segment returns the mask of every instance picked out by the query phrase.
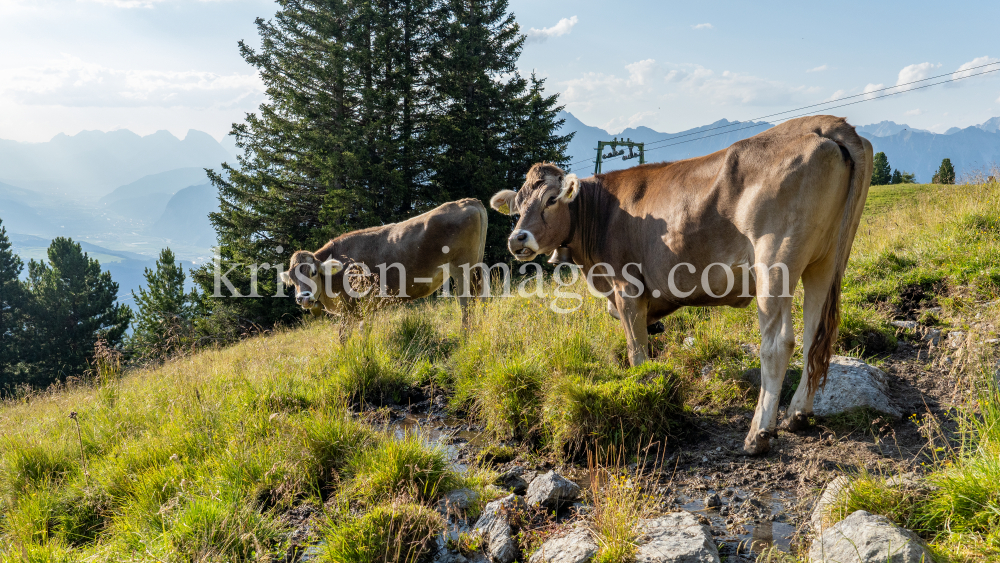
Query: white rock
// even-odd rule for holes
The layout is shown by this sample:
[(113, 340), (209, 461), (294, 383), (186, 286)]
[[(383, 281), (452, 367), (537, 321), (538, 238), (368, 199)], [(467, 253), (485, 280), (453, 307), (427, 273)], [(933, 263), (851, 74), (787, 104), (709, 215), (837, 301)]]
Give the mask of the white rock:
[(962, 331), (954, 331), (948, 333), (948, 343), (951, 348), (959, 348), (965, 341), (966, 337), (966, 333)]
[(814, 406), (814, 414), (821, 416), (830, 416), (863, 407), (868, 407), (897, 419), (901, 418), (902, 414), (889, 397), (889, 390), (886, 373), (857, 359), (841, 356), (832, 356), (826, 386), (816, 392)]
[(890, 323), (890, 324), (895, 327), (904, 329), (909, 330), (913, 330), (917, 328), (918, 324), (916, 321), (901, 321), (897, 320)]
[(941, 335), (941, 330), (935, 329), (931, 329), (924, 335), (922, 340), (927, 341), (936, 346), (940, 341)]
[(576, 527), (566, 535), (546, 541), (529, 559), (529, 563), (584, 563), (591, 560), (598, 551), (598, 547), (592, 538), (590, 533), (586, 528)]
[(859, 510), (823, 532), (822, 536), (815, 540), (810, 549), (809, 555), (811, 563), (933, 563), (931, 556), (917, 536), (911, 532), (895, 525), (883, 516), (878, 516)]
[(525, 507), (524, 502), (521, 498), (512, 494), (505, 497), (488, 503), (474, 526), (474, 533), (478, 533), (485, 543), (485, 552), (494, 563), (512, 563), (518, 555), (517, 543), (512, 536), (512, 530), (506, 515), (512, 510)]
[(676, 512), (659, 518), (642, 520), (639, 524), (640, 535), (636, 555), (636, 563), (719, 563), (721, 558), (709, 528), (700, 524), (695, 516), (687, 512)]
[(991, 344), (996, 344), (1000, 343), (1000, 339), (995, 338), (993, 339), (989, 339), (985, 340), (985, 343), (988, 344), (993, 345)]
[(530, 506), (541, 505), (545, 507), (557, 509), (562, 505), (570, 504), (578, 498), (581, 487), (557, 474), (553, 470), (539, 476), (532, 480), (527, 490), (525, 499)]
[(841, 495), (849, 490), (849, 480), (845, 475), (840, 475), (828, 483), (813, 510), (810, 521), (813, 532), (819, 535), (826, 526), (823, 525), (823, 516), (829, 509), (833, 505), (840, 499)]

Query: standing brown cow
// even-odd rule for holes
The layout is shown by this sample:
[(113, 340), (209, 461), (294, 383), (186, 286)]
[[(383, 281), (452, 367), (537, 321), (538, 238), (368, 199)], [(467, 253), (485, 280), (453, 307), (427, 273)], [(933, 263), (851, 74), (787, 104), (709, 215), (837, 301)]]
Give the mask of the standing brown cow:
[(594, 277), (588, 279), (595, 288), (609, 295), (609, 309), (620, 318), (627, 337), (630, 360), (634, 366), (646, 360), (646, 325), (686, 305), (746, 307), (756, 296), (761, 334), (762, 389), (744, 449), (752, 455), (767, 451), (776, 422), (781, 384), (795, 345), (791, 293), (801, 278), (804, 286), (804, 339), (805, 372), (782, 426), (796, 431), (812, 411), (815, 392), (825, 378), (838, 329), (841, 281), (868, 192), (873, 163), (872, 148), (842, 117), (816, 116), (792, 120), (710, 155), (671, 163), (649, 164), (580, 180), (551, 164), (535, 164), (520, 191), (502, 190), (490, 202), (496, 210), (521, 216), (507, 243), (510, 251), (520, 260), (529, 260), (539, 254), (568, 255)]
[(469, 300), (479, 293), (476, 280), (470, 279), (473, 267), (483, 262), (487, 224), (487, 213), (483, 204), (475, 199), (468, 198), (444, 204), (430, 211), (402, 222), (364, 229), (341, 235), (314, 252), (301, 250), (294, 253), (288, 271), (280, 273), (284, 284), (295, 286), (296, 302), (305, 309), (315, 310), (319, 305), (331, 312), (337, 311), (337, 299), (350, 308), (357, 295), (352, 296), (348, 275), (358, 275), (361, 265), (379, 276), (380, 287), (377, 291), (404, 300), (415, 299), (432, 295), (450, 277), (456, 280), (456, 291), (462, 311), (463, 324), (467, 324)]

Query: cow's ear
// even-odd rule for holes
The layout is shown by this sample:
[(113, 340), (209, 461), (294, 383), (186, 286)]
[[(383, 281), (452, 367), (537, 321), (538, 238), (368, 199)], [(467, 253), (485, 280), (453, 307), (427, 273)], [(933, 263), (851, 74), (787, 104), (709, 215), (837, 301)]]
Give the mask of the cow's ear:
[(279, 278), (282, 283), (287, 286), (292, 284), (291, 278), (290, 274), (286, 271), (281, 271), (279, 274)]
[(513, 204), (516, 193), (512, 190), (503, 190), (496, 193), (490, 200), (490, 204), (493, 209), (507, 215), (513, 214)]
[(326, 275), (331, 275), (335, 274), (339, 272), (344, 269), (344, 265), (341, 261), (331, 258), (321, 263), (321, 271)]
[(561, 189), (559, 196), (560, 199), (568, 203), (574, 201), (580, 190), (580, 182), (578, 178), (575, 174), (568, 174), (562, 179)]

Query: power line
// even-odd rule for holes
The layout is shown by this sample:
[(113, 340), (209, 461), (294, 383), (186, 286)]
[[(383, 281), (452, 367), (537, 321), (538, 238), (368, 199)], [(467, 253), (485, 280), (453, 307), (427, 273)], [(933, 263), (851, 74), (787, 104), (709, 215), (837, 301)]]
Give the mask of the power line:
[[(677, 142), (648, 149), (650, 151), (695, 141), (702, 139), (766, 125), (770, 123), (751, 123), (754, 121), (816, 107), (823, 106), (866, 95), (864, 99), (844, 104), (826, 107), (818, 110), (777, 120), (775, 124), (816, 113), (880, 99), (933, 86), (961, 80), (994, 72), (1000, 71), (1000, 67), (984, 71), (903, 90), (873, 97), (867, 97), (876, 93), (899, 88), (948, 76), (953, 76), (959, 72), (965, 72), (998, 65), (999, 61), (901, 84), (893, 86), (814, 104), (750, 119), (751, 125), (745, 125), (748, 121), (735, 121), (729, 124), (675, 136), (650, 143), (654, 145), (694, 135), (701, 135), (700, 137)], [(707, 132), (720, 129), (728, 129), (738, 125), (744, 125), (737, 129), (709, 135), (702, 135)], [(597, 158), (590, 158), (572, 163), (568, 167), (584, 163), (595, 163)], [(575, 171), (580, 168), (570, 168)]]

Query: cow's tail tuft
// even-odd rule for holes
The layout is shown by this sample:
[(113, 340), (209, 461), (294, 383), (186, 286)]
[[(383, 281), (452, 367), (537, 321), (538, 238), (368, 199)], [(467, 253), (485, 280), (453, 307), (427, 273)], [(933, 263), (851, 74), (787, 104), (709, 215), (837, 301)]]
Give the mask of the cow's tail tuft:
[(838, 236), (835, 259), (835, 273), (824, 304), (820, 321), (808, 354), (809, 392), (813, 393), (821, 386), (825, 386), (831, 356), (837, 340), (840, 317), (840, 300), (842, 283), (855, 231), (862, 212), (873, 165), (871, 145), (857, 134), (854, 128), (844, 122), (829, 137), (838, 144), (851, 169), (851, 173), (846, 202), (842, 215)]

